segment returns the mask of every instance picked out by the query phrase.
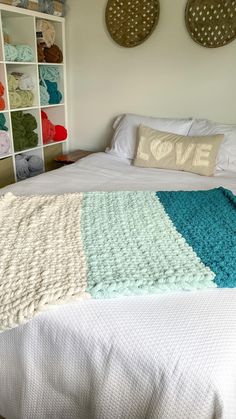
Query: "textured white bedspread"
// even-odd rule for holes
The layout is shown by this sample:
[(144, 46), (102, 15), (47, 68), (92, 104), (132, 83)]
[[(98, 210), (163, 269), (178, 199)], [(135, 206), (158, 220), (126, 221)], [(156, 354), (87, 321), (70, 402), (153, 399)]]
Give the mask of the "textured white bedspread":
[[(236, 419), (236, 290), (217, 289), (194, 292), (174, 293), (166, 295), (121, 298), (114, 300), (92, 300), (77, 302), (57, 307), (39, 315), (29, 323), (0, 335), (0, 414), (9, 419), (152, 419), (219, 419)], [(10, 190), (15, 194), (58, 193), (91, 190), (136, 190), (207, 189), (223, 185), (236, 193), (236, 175), (228, 173), (218, 175), (211, 179), (192, 174), (153, 169), (140, 169), (132, 167), (129, 163), (101, 153), (87, 158), (79, 163), (0, 190), (0, 194)]]

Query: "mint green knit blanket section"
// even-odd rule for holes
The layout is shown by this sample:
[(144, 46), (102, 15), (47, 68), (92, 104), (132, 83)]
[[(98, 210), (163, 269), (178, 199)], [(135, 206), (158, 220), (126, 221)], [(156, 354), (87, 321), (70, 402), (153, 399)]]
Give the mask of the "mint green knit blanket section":
[(215, 274), (206, 266), (202, 262), (192, 248), (176, 229), (155, 192), (91, 192), (83, 193), (81, 225), (83, 245), (87, 263), (87, 291), (95, 298), (105, 298), (123, 295), (135, 295), (149, 293), (154, 293), (172, 290), (190, 290), (211, 287), (215, 287), (214, 280)]

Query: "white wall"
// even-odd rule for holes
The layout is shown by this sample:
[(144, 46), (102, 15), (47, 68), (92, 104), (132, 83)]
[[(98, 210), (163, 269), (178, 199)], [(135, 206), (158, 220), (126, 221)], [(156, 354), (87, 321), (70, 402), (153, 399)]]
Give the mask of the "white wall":
[(224, 47), (216, 49), (203, 48), (194, 42), (187, 33), (184, 22), (184, 11), (187, 0), (160, 0), (161, 8), (159, 23), (155, 31), (147, 41), (138, 47), (129, 49), (118, 46), (110, 37), (106, 29), (104, 16), (107, 0), (68, 0), (67, 29), (67, 41), (69, 120), (72, 137), (71, 149), (82, 148), (94, 150), (103, 150), (110, 137), (112, 118), (120, 113), (128, 112), (159, 116), (187, 117), (185, 116), (204, 117), (227, 123), (236, 122), (236, 41)]

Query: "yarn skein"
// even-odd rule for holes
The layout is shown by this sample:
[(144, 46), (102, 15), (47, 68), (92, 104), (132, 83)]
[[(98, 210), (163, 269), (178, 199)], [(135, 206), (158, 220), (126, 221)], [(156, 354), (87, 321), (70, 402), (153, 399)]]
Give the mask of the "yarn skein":
[(20, 155), (16, 155), (16, 169), (17, 179), (20, 180), (24, 180), (30, 177), (36, 176), (37, 175), (43, 173), (43, 161), (39, 156), (33, 155), (24, 154)]
[(30, 75), (26, 74), (22, 74), (22, 75), (19, 79), (19, 89), (21, 90), (25, 90), (29, 91), (34, 89), (35, 85), (33, 78)]
[(3, 96), (4, 94), (4, 90), (5, 92), (4, 86), (0, 80), (0, 96)]
[(46, 112), (42, 111), (41, 112), (42, 127), (43, 133), (43, 144), (47, 144), (53, 141), (57, 142), (60, 141), (64, 141), (67, 137), (67, 131), (65, 127), (61, 125), (55, 125), (49, 120), (47, 115)]
[(28, 160), (28, 166), (30, 174), (30, 178), (31, 177), (41, 174), (43, 171), (43, 161), (39, 156), (33, 155), (31, 156), (29, 156), (27, 160)]
[(50, 97), (46, 87), (45, 86), (40, 84), (40, 102), (42, 106), (45, 106), (49, 104), (49, 101)]
[(42, 19), (38, 19), (36, 25), (36, 31), (38, 42), (43, 43), (48, 47), (50, 47), (54, 44), (55, 40), (55, 28), (52, 23), (46, 20)]
[(0, 115), (0, 130), (8, 131), (8, 127), (4, 124), (6, 124), (6, 119), (4, 114), (2, 112)]
[(5, 108), (5, 102), (3, 98), (4, 97), (0, 97), (0, 111), (3, 111)]
[(49, 63), (62, 63), (63, 61), (63, 55), (61, 49), (55, 44), (49, 48), (45, 47), (44, 49), (44, 53), (45, 61)]
[(66, 140), (67, 136), (67, 131), (65, 127), (60, 125), (56, 125), (55, 128), (55, 130), (54, 141), (59, 142), (57, 141), (62, 141)]
[(44, 47), (43, 45), (38, 43), (37, 46), (38, 62), (44, 62), (45, 60), (44, 51)]
[(17, 56), (15, 60), (15, 61), (20, 62), (30, 62), (34, 61), (34, 53), (32, 48), (28, 45), (16, 45), (15, 47), (17, 51)]
[(35, 118), (32, 114), (28, 113), (24, 113), (21, 111), (16, 111), (11, 114), (12, 121), (13, 139), (15, 151), (21, 151), (25, 149), (36, 147), (38, 144), (38, 134), (33, 131), (37, 128), (37, 122)]
[(60, 91), (58, 89), (57, 83), (55, 82), (50, 82), (49, 80), (45, 80), (45, 81), (50, 98), (49, 99), (49, 104), (58, 104), (60, 103), (62, 99), (62, 95)]
[(8, 154), (10, 151), (11, 146), (10, 145), (10, 138), (8, 133), (4, 130), (0, 130), (0, 156), (2, 156)]
[(0, 81), (0, 111), (4, 110), (5, 108), (5, 101), (3, 97), (5, 89), (4, 88), (3, 84)]
[(47, 80), (51, 82), (58, 82), (58, 81), (60, 78), (60, 72), (58, 68), (54, 66), (40, 66), (40, 78), (43, 80)]
[(27, 179), (30, 175), (29, 169), (28, 166), (28, 162), (24, 156), (20, 155), (16, 155), (15, 161), (16, 165), (16, 171), (17, 179), (19, 180), (23, 180)]
[(4, 45), (5, 59), (7, 61), (11, 61), (9, 62), (16, 61), (16, 60), (18, 53), (16, 47), (13, 45), (5, 43)]
[(7, 77), (8, 83), (8, 88), (9, 92), (12, 92), (16, 90), (19, 86), (19, 82), (14, 75), (10, 74), (9, 73)]
[(21, 106), (19, 106), (23, 108), (27, 107), (31, 107), (33, 106), (34, 96), (32, 92), (30, 91), (19, 90), (18, 93), (20, 95), (21, 101)]
[(49, 119), (43, 118), (42, 121), (42, 125), (43, 143), (45, 144), (49, 144), (47, 143), (53, 142), (53, 141), (55, 134), (55, 127)]
[(21, 107), (21, 103), (22, 103), (20, 95), (15, 91), (13, 92), (9, 92), (10, 107), (13, 109), (19, 108)]

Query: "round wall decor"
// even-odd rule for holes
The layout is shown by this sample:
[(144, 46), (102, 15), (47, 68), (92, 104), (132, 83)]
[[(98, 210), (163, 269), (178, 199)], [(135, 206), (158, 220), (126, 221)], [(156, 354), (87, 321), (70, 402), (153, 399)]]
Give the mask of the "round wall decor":
[(115, 42), (124, 47), (134, 47), (144, 42), (153, 32), (158, 22), (160, 10), (159, 0), (108, 0), (106, 11), (106, 25), (111, 36)]
[(190, 35), (194, 41), (205, 47), (211, 48), (215, 48), (223, 46), (233, 41), (236, 37), (236, 0), (189, 0), (186, 7), (185, 18), (187, 28)]

